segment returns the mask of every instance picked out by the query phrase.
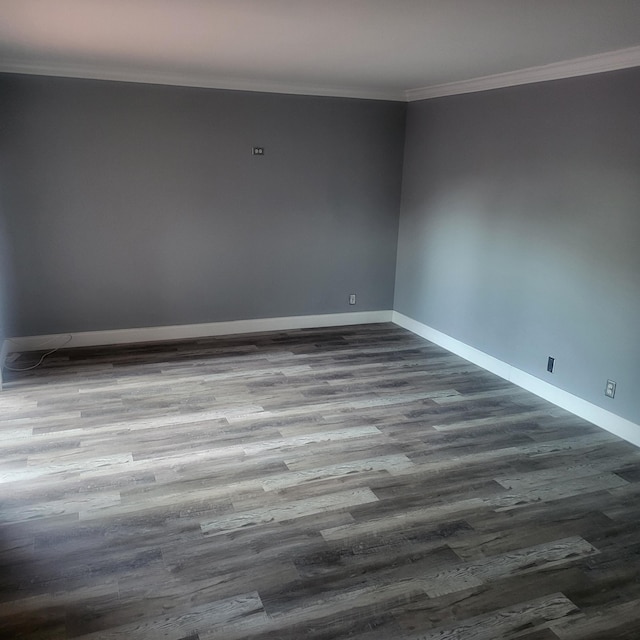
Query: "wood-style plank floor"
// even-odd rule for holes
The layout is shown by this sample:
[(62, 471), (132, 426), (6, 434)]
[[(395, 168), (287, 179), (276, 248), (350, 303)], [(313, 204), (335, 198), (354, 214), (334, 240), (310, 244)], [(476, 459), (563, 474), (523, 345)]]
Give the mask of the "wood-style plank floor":
[[(148, 640), (313, 640), (347, 638), (357, 640), (582, 640), (640, 639), (640, 453), (636, 448), (393, 325), (377, 325), (282, 332), (160, 344), (60, 351), (31, 373), (12, 374), (0, 398), (0, 637), (13, 639)], [(27, 366), (35, 356), (24, 354), (13, 366)]]

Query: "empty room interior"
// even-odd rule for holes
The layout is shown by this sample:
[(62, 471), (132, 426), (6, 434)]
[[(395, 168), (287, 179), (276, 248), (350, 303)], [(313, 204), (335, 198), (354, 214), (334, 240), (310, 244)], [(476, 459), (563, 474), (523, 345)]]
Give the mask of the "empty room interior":
[(0, 638), (20, 640), (500, 640), (637, 640), (640, 635), (640, 3), (636, 0), (55, 0), (0, 0)]

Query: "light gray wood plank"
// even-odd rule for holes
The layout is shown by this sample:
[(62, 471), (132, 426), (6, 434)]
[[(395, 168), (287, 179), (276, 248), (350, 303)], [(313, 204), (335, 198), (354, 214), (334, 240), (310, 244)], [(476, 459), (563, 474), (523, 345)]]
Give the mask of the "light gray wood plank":
[(378, 501), (374, 493), (367, 488), (346, 491), (333, 493), (257, 509), (250, 512), (236, 513), (200, 523), (204, 533), (221, 533), (269, 522), (282, 522), (322, 512), (343, 509), (350, 507)]

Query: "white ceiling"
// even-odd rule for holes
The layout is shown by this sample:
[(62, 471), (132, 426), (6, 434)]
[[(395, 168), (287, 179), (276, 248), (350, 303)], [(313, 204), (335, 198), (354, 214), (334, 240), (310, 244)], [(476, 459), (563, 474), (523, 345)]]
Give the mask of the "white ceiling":
[[(407, 99), (473, 90), (477, 87), (495, 86), (640, 64), (640, 0), (0, 0), (0, 69), (5, 71), (300, 93)], [(468, 81), (481, 77), (481, 84)]]

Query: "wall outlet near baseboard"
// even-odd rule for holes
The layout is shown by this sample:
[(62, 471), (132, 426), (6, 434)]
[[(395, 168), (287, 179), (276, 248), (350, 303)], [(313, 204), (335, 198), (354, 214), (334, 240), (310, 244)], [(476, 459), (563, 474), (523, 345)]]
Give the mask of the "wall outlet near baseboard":
[(356, 303), (356, 294), (350, 294), (349, 297), (349, 304), (351, 305), (355, 305)]
[(616, 382), (611, 380), (607, 380), (606, 386), (605, 389), (605, 395), (610, 398), (614, 398), (616, 389)]
[(555, 358), (550, 356), (548, 357), (547, 368), (547, 372), (552, 373), (553, 373), (555, 362)]

